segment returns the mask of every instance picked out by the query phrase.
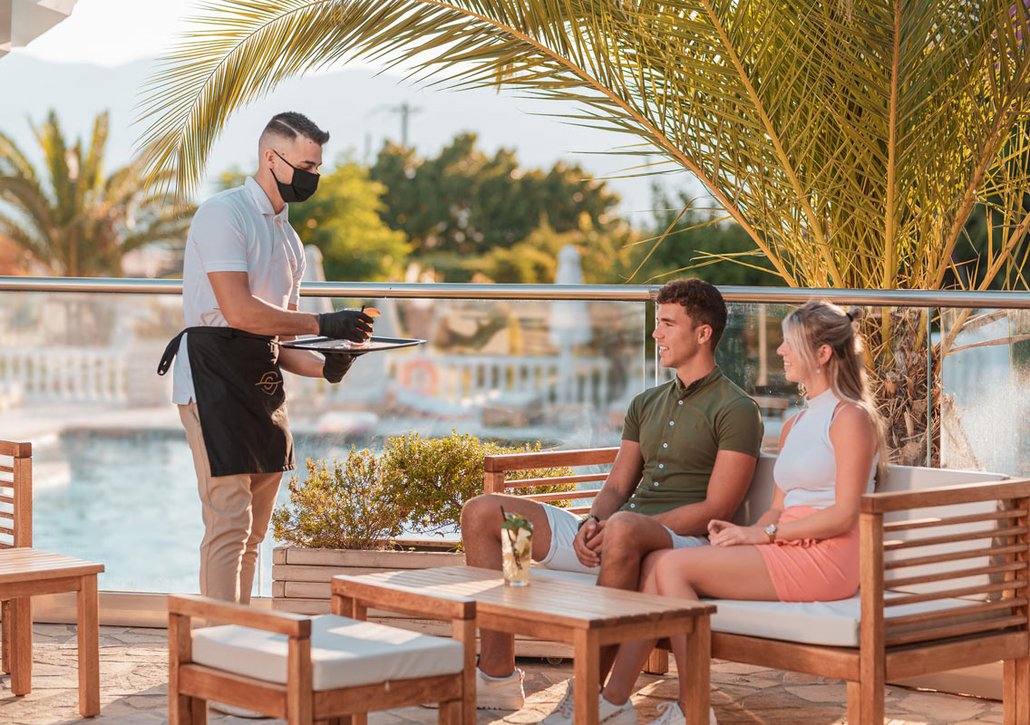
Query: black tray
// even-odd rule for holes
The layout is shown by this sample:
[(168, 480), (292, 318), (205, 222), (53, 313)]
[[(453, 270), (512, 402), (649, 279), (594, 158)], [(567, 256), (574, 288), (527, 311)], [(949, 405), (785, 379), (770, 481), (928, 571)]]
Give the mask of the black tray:
[(373, 335), (368, 345), (356, 346), (349, 341), (325, 337), (309, 337), (281, 343), (283, 347), (321, 352), (339, 352), (357, 355), (379, 351), (392, 350), (424, 344), (427, 340), (410, 338), (400, 338), (377, 336)]

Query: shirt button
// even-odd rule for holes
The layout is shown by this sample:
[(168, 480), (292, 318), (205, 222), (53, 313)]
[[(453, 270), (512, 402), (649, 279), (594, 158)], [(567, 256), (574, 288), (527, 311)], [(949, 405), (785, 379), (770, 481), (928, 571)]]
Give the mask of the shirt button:
[(636, 507), (635, 503), (631, 503), (629, 507), (631, 508), (629, 509), (635, 509)]
[(659, 469), (664, 469), (664, 464), (661, 464), (661, 462), (658, 466)]
[(668, 443), (666, 442), (662, 444), (663, 448), (668, 448)]
[(658, 482), (654, 482), (654, 487), (659, 487), (660, 485), (660, 483)]
[(672, 420), (669, 421), (669, 426), (674, 426), (675, 422)]
[(683, 400), (679, 400), (678, 403), (678, 405), (682, 405), (684, 404)]

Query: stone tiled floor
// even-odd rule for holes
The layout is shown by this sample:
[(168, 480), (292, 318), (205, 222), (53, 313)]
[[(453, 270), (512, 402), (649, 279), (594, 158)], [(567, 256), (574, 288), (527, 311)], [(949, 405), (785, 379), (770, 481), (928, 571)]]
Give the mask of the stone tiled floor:
[[(822, 725), (844, 722), (845, 687), (841, 682), (717, 661), (713, 665), (713, 704), (721, 725), (764, 723), (770, 725)], [(164, 630), (103, 627), (101, 644), (102, 710), (95, 723), (144, 724), (166, 721), (166, 639)], [(78, 722), (74, 628), (62, 625), (36, 625), (33, 692), (24, 699), (10, 695), (9, 678), (0, 677), (0, 723), (32, 725)], [(974, 723), (1003, 723), (1000, 702), (891, 687), (887, 694), (887, 714), (890, 725), (970, 725)], [(561, 697), (572, 668), (567, 664), (554, 666), (535, 659), (519, 663), (526, 669), (527, 709), (502, 716), (480, 713), (479, 725), (495, 722), (524, 725), (538, 722)], [(642, 723), (654, 718), (657, 705), (676, 696), (675, 676), (642, 676), (634, 700)], [(408, 708), (370, 716), (374, 725), (430, 725), (436, 722), (435, 710)], [(240, 725), (251, 721), (230, 717), (217, 717), (213, 712), (210, 721), (222, 725)]]

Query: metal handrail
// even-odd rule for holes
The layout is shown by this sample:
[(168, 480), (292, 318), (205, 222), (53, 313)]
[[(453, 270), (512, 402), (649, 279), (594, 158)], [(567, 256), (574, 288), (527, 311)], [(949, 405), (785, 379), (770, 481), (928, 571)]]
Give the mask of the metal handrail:
[[(381, 283), (304, 282), (302, 296), (317, 297), (458, 299), (475, 299), (649, 301), (655, 298), (660, 285), (571, 285), (525, 284)], [(814, 297), (827, 298), (841, 304), (881, 306), (1030, 309), (1030, 292), (997, 291), (979, 292), (940, 290), (881, 290), (730, 286), (719, 287), (726, 301), (748, 303), (802, 303)], [(131, 294), (182, 294), (182, 280), (108, 278), (9, 277), (0, 277), (0, 291), (39, 292), (69, 292)]]

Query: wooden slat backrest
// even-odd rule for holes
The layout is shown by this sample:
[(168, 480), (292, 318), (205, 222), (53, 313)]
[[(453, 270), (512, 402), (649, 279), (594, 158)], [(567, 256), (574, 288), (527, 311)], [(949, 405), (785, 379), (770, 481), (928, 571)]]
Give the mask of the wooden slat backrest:
[[(875, 609), (883, 609), (883, 640), (888, 647), (1010, 629), (1027, 630), (1030, 534), (1027, 515), (1030, 510), (1030, 479), (1010, 479), (930, 489), (880, 493), (862, 498), (863, 561), (872, 561), (871, 546), (882, 551), (877, 570), (863, 580), (863, 607), (868, 597)], [(899, 611), (905, 604), (930, 604), (935, 609), (915, 614)]]
[[(584, 513), (588, 510), (595, 491), (605, 479), (619, 448), (603, 448), (506, 454), (487, 456), (484, 460), (484, 491), (488, 493), (502, 493), (510, 489), (518, 489), (545, 484), (563, 483), (581, 485), (595, 483), (590, 488), (564, 494), (527, 494), (525, 498), (546, 502), (568, 501), (571, 505), (568, 510)], [(575, 475), (544, 479), (509, 480), (507, 473), (545, 468), (563, 468), (578, 469), (590, 466), (590, 472), (581, 471)]]
[[(1001, 555), (991, 550), (993, 534), (1003, 532), (1012, 525), (997, 508), (1002, 503), (994, 498), (948, 505), (935, 506), (931, 509), (915, 508), (887, 513), (884, 518), (885, 564), (892, 567), (889, 588), (915, 595), (929, 595), (954, 588), (967, 589), (963, 596), (985, 600), (1000, 598), (1000, 592), (989, 587), (1003, 580), (1005, 571), (992, 568), (992, 556)], [(1005, 476), (993, 473), (912, 467), (890, 467), (889, 476), (876, 490), (881, 493), (910, 492), (982, 482), (1004, 480)]]
[(0, 548), (23, 547), (32, 547), (32, 523), (31, 444), (0, 440)]

